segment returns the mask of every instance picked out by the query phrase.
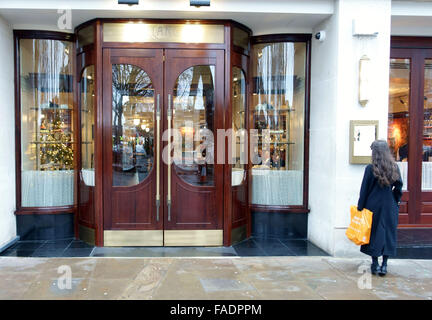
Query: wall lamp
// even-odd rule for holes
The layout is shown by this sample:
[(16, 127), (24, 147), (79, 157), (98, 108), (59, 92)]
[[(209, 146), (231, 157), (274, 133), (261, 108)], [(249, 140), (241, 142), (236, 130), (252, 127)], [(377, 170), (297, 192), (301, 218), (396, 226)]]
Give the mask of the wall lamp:
[(139, 4), (139, 0), (118, 0), (118, 4), (125, 4), (130, 6), (134, 5), (138, 5)]
[(210, 0), (190, 0), (190, 6), (200, 7), (201, 6), (210, 6)]
[(368, 102), (369, 102), (371, 93), (370, 81), (371, 73), (371, 62), (370, 58), (365, 55), (364, 55), (360, 58), (359, 63), (359, 102), (364, 108)]

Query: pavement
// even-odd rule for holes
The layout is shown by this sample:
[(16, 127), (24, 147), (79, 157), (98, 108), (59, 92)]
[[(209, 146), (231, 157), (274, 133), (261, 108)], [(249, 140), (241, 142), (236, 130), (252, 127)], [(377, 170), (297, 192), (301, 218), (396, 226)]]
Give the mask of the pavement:
[(32, 300), (59, 299), (84, 299), (99, 300), (112, 299), (177, 300), (289, 300), (295, 299), (308, 300), (357, 300), (361, 299), (374, 300), (401, 299), (432, 300), (432, 260), (389, 260), (387, 277), (370, 275), (370, 261), (366, 258), (302, 257), (285, 256), (287, 257), (247, 257), (153, 258), (36, 258), (0, 257), (0, 299), (5, 300), (28, 299)]

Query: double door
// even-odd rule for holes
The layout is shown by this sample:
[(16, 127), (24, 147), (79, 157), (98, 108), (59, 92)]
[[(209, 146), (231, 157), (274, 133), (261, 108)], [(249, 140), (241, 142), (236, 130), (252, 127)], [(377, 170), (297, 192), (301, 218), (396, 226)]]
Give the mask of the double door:
[(392, 44), (390, 68), (389, 119), (388, 142), (400, 169), (404, 183), (402, 201), (400, 209), (399, 221), (400, 227), (432, 227), (432, 222), (432, 49), (420, 48), (425, 45), (430, 46), (427, 42), (417, 43), (415, 49), (410, 42), (405, 39), (392, 39)]
[(216, 164), (218, 145), (212, 134), (218, 128), (223, 128), (224, 88), (224, 51), (214, 50), (146, 49), (103, 49), (103, 175), (104, 246), (130, 246), (223, 245), (223, 164)]

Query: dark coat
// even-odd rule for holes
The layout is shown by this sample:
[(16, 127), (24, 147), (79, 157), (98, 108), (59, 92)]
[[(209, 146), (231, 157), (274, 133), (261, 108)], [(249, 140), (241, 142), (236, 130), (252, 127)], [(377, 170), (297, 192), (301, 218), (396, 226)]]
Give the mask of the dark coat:
[(368, 255), (378, 257), (384, 255), (392, 256), (396, 255), (397, 228), (398, 222), (399, 204), (402, 194), (402, 182), (401, 177), (390, 186), (381, 186), (376, 178), (373, 174), (373, 166), (370, 164), (366, 167), (363, 179), (358, 204), (358, 211), (366, 208), (373, 212), (371, 235), (369, 244), (361, 246), (360, 251)]

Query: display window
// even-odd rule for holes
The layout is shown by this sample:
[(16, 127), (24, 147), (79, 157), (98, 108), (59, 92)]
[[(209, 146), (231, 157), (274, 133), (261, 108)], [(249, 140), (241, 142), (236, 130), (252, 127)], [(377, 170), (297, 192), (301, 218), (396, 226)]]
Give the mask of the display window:
[(21, 191), (21, 207), (49, 207), (70, 206), (74, 204), (74, 173), (75, 161), (74, 157), (75, 143), (73, 76), (74, 69), (73, 58), (73, 43), (69, 41), (64, 41), (48, 39), (19, 39), (19, 59), (20, 65), (19, 72), (20, 122), (21, 130), (20, 141), (21, 161), (20, 165)]
[(252, 45), (252, 91), (250, 112), (252, 121), (251, 125), (252, 157), (252, 187), (251, 205), (268, 206), (302, 206), (304, 201), (305, 143), (306, 89), (308, 80), (306, 76), (307, 46), (305, 42), (265, 42)]

